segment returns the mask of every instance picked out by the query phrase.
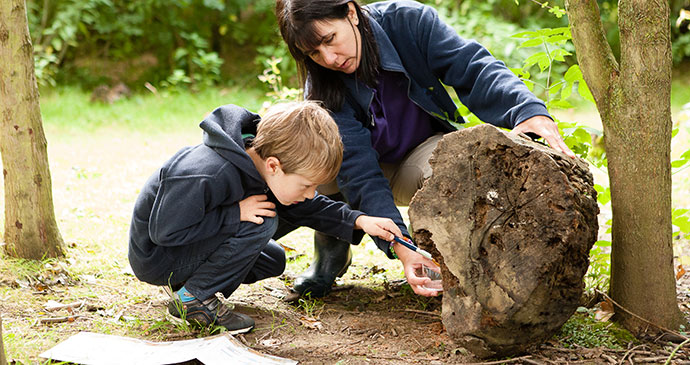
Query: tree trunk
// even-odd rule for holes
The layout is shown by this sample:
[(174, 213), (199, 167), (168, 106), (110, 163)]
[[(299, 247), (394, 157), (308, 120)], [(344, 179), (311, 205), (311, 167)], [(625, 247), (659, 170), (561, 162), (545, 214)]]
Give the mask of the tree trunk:
[(410, 202), (409, 215), (417, 243), (432, 253), (441, 264), (444, 287), (442, 320), (450, 336), (461, 345), (481, 357), (515, 355), (550, 338), (572, 314), (579, 305), (584, 285), (583, 279), (589, 264), (589, 251), (596, 240), (598, 230), (597, 217), (598, 209), (592, 175), (584, 161), (571, 159), (547, 147), (488, 125), (482, 125), (446, 135), (438, 145), (431, 160), (433, 174)]
[(5, 251), (9, 256), (33, 259), (63, 256), (63, 242), (55, 218), (52, 197), (52, 190), (45, 139), (39, 105), (39, 95), (34, 72), (33, 49), (29, 34), (25, 4), (24, 0), (3, 0), (0, 4), (0, 109), (1, 113), (0, 150), (2, 156), (5, 193), (5, 226), (4, 239), (6, 244)]
[(0, 365), (7, 365), (6, 354), (5, 354), (3, 337), (2, 336), (2, 318), (0, 315)]
[[(611, 192), (611, 203), (613, 216), (610, 293), (613, 299), (628, 310), (662, 327), (677, 329), (683, 318), (677, 305), (672, 246), (670, 150), (672, 125), (670, 105), (671, 70), (672, 65), (669, 20), (669, 5), (667, 1), (623, 0), (619, 1), (619, 25), (621, 36), (621, 59), (620, 66), (615, 60), (605, 39), (597, 2), (592, 0), (567, 0), (566, 4), (578, 60), (595, 100), (603, 122)], [(654, 328), (618, 309), (617, 318), (632, 332), (638, 335), (648, 331), (659, 332)]]

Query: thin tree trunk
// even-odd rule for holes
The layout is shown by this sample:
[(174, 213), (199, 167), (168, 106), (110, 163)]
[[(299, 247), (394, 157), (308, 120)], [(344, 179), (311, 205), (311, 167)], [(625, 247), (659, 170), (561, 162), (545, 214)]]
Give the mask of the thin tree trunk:
[[(603, 122), (612, 199), (613, 224), (612, 228), (611, 295), (620, 305), (660, 326), (676, 329), (683, 319), (677, 304), (672, 249), (670, 148), (672, 124), (670, 107), (671, 55), (668, 2), (659, 0), (620, 0), (619, 5), (619, 24), (621, 35), (621, 63), (617, 64), (605, 39), (596, 0), (568, 0), (566, 4), (579, 64), (594, 97)], [(619, 318), (626, 328), (637, 334), (657, 330), (618, 310)]]
[(7, 365), (6, 354), (5, 354), (3, 337), (2, 336), (2, 318), (0, 315), (0, 365)]
[(24, 0), (2, 0), (0, 5), (0, 151), (2, 155), (5, 190), (5, 252), (11, 256), (32, 259), (63, 256), (63, 241), (56, 223), (52, 198), (52, 190), (45, 139), (40, 111), (38, 90), (34, 72), (33, 49), (29, 34), (26, 9)]

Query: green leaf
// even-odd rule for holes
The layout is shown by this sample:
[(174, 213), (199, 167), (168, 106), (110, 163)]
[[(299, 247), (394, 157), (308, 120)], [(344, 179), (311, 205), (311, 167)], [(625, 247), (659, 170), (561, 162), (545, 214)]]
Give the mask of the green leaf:
[(597, 184), (596, 183), (594, 187), (597, 192), (597, 199), (599, 203), (603, 205), (607, 204), (610, 200), (610, 188), (608, 187), (604, 188), (603, 186)]
[(546, 28), (540, 29), (536, 31), (538, 35), (547, 37), (559, 34), (564, 34), (568, 31), (569, 27), (561, 27), (557, 28)]
[(690, 159), (690, 149), (686, 150), (681, 156), (681, 158), (686, 159)]
[(549, 60), (548, 55), (544, 52), (536, 52), (538, 53), (533, 54), (527, 58), (524, 62), (524, 68), (526, 69), (534, 65), (535, 64), (540, 63), (544, 60), (549, 63)]
[(596, 104), (596, 103), (585, 81), (584, 80), (580, 80), (578, 84), (578, 93), (585, 99), (591, 102)]
[(671, 167), (674, 168), (678, 168), (682, 167), (687, 164), (689, 160), (687, 159), (678, 159), (680, 160), (675, 160), (671, 162)]
[(685, 233), (689, 233), (690, 231), (690, 220), (687, 216), (683, 215), (673, 219), (673, 224), (679, 228), (681, 232)]
[(544, 43), (544, 39), (542, 38), (532, 38), (534, 39), (530, 39), (522, 43), (518, 48), (522, 48), (533, 47), (541, 45)]
[(582, 74), (578, 64), (574, 64), (576, 65), (573, 65), (568, 69), (564, 75), (564, 79), (569, 82), (572, 83), (582, 80)]
[(611, 245), (611, 241), (603, 240), (599, 240), (595, 242), (594, 246), (599, 247), (610, 247)]
[(567, 84), (563, 82), (553, 83), (549, 88), (549, 92), (553, 94), (556, 94)]
[(591, 141), (592, 137), (588, 131), (583, 128), (577, 128), (573, 133), (572, 135), (576, 137), (577, 137), (578, 141), (582, 143), (591, 143)]
[(534, 38), (539, 36), (540, 35), (536, 32), (532, 31), (525, 31), (513, 35), (510, 37), (517, 38)]
[(677, 208), (672, 210), (672, 216), (675, 220), (675, 218), (683, 215), (690, 211), (689, 209), (679, 208)]
[(546, 59), (540, 59), (538, 63), (541, 71), (543, 72), (544, 71), (551, 65), (551, 60), (548, 58), (544, 58)]
[(558, 6), (554, 6), (548, 11), (553, 14), (558, 18), (560, 19), (561, 18), (566, 14), (566, 10), (561, 8)]
[(675, 128), (673, 128), (672, 131), (672, 138), (674, 138), (679, 132), (679, 128), (677, 127)]
[(554, 49), (550, 54), (552, 59), (562, 62), (565, 62), (564, 57), (564, 56), (568, 56), (572, 55), (571, 53), (563, 49)]
[(573, 83), (568, 82), (567, 86), (563, 87), (561, 91), (561, 97), (560, 95), (561, 100), (565, 100), (566, 99), (572, 94), (572, 91)]
[(528, 90), (533, 91), (534, 89), (535, 83), (533, 81), (526, 79), (522, 79), (523, 83), (527, 86)]
[(567, 41), (570, 40), (570, 37), (560, 34), (562, 35), (557, 35), (548, 37), (546, 41), (549, 43), (562, 43)]
[(573, 108), (572, 104), (564, 100), (560, 99), (561, 100), (554, 100), (548, 101), (548, 105), (551, 107), (554, 107), (562, 109), (569, 109)]

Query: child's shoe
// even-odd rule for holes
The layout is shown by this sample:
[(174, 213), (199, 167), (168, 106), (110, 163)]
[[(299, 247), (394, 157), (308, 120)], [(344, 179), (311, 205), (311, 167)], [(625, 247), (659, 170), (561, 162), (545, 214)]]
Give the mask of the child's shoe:
[(251, 331), (254, 327), (254, 320), (250, 317), (246, 315), (232, 311), (217, 298), (214, 296), (203, 301), (196, 298), (190, 301), (182, 302), (178, 298), (171, 300), (168, 304), (168, 312), (175, 317), (184, 319), (191, 323), (205, 327), (213, 324), (225, 327), (231, 334), (239, 334)]

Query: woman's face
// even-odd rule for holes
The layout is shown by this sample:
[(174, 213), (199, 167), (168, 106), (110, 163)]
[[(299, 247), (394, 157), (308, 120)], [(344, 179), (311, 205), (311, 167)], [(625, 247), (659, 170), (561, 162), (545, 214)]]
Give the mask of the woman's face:
[(356, 26), (359, 22), (354, 5), (349, 3), (350, 10), (345, 18), (341, 19), (327, 20), (319, 20), (314, 23), (315, 28), (321, 40), (320, 44), (314, 49), (303, 52), (319, 65), (325, 68), (350, 74), (355, 72), (360, 64), (361, 56), (361, 38), (360, 33)]

